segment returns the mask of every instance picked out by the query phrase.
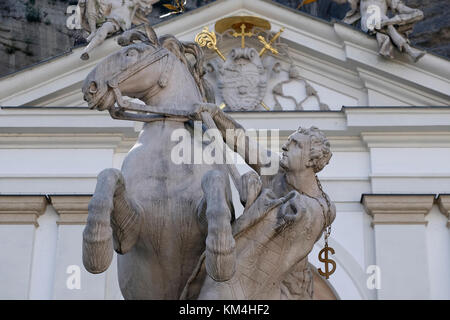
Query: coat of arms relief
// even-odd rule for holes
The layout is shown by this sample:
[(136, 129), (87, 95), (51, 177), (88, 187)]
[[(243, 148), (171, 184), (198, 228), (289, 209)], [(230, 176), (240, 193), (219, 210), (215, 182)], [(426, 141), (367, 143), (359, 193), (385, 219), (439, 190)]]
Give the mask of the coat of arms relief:
[[(285, 30), (281, 29), (277, 32), (272, 32), (268, 21), (252, 16), (237, 16), (223, 19), (215, 23), (215, 31), (209, 31), (206, 26), (196, 37), (196, 43), (205, 48), (206, 62), (204, 79), (211, 85), (216, 104), (226, 111), (265, 111), (300, 110), (310, 109), (315, 110), (329, 110), (328, 105), (322, 102), (315, 88), (308, 81), (303, 78), (289, 55), (288, 47), (280, 41), (280, 35)], [(229, 52), (225, 55), (219, 47), (228, 48)]]

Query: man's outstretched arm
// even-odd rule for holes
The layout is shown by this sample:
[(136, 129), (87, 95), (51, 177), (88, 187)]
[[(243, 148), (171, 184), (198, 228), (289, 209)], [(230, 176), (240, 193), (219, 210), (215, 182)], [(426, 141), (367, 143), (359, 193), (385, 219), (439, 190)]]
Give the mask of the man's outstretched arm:
[[(261, 169), (265, 167), (270, 167), (271, 165), (273, 155), (272, 155), (271, 151), (266, 149), (259, 144), (258, 144), (257, 140), (249, 136), (246, 132), (243, 126), (219, 108), (213, 105), (208, 105), (205, 107), (200, 107), (196, 113), (198, 115), (205, 111), (209, 112), (222, 136), (224, 140), (231, 149), (239, 154), (251, 168), (255, 170), (261, 176)], [(197, 115), (196, 118), (200, 118)]]

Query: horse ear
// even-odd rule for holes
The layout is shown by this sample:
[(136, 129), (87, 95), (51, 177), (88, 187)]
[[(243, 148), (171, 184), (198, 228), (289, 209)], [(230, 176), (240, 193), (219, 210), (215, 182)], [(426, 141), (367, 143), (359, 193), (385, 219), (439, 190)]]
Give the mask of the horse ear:
[(151, 43), (156, 46), (159, 47), (161, 46), (158, 38), (154, 30), (148, 23), (144, 24), (145, 31), (148, 38)]

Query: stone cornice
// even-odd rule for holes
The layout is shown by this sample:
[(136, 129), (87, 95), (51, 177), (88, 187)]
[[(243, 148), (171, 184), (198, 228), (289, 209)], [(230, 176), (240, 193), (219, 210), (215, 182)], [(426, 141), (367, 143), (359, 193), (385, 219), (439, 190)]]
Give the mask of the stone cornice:
[(58, 225), (83, 225), (87, 222), (88, 208), (88, 204), (91, 198), (91, 195), (53, 195), (50, 197), (53, 207), (58, 214), (59, 218), (57, 222)]
[(411, 106), (420, 105), (428, 105), (433, 106), (440, 105), (444, 106), (448, 104), (448, 96), (443, 95), (431, 94), (425, 90), (416, 91), (414, 86), (403, 84), (398, 79), (394, 79), (394, 74), (389, 77), (380, 75), (375, 72), (371, 72), (362, 68), (357, 68), (359, 75), (365, 86), (365, 88), (373, 90), (385, 94), (401, 101), (407, 105)]
[(137, 139), (137, 133), (129, 136), (119, 132), (117, 133), (31, 133), (0, 133), (0, 149), (64, 149), (70, 146), (70, 148), (95, 149), (114, 149), (115, 152), (120, 153), (127, 153), (135, 143)]
[(123, 134), (117, 133), (89, 133), (85, 134), (49, 133), (45, 134), (45, 133), (32, 134), (28, 133), (0, 133), (0, 149), (17, 149), (22, 148), (26, 149), (53, 148), (65, 148), (69, 145), (74, 148), (94, 149), (105, 148), (115, 148), (123, 141)]
[(403, 133), (406, 128), (411, 128), (410, 132), (415, 131), (423, 131), (424, 128), (430, 131), (437, 130), (444, 131), (448, 130), (450, 118), (450, 107), (427, 107), (425, 106), (417, 107), (355, 107), (345, 106), (342, 110), (345, 114), (347, 121), (347, 126), (355, 128), (366, 128), (365, 131), (371, 131), (376, 128), (381, 132), (390, 127), (402, 127)]
[(450, 132), (446, 131), (440, 132), (423, 132), (419, 133), (415, 132), (362, 132), (361, 135), (362, 140), (366, 143), (368, 148), (409, 148), (427, 147), (430, 148), (450, 148)]
[(447, 223), (447, 227), (450, 228), (450, 194), (442, 194), (438, 197), (437, 201), (440, 211), (446, 216), (448, 220)]
[(45, 196), (20, 196), (0, 195), (0, 224), (34, 224), (37, 228), (39, 225), (37, 221), (38, 217), (42, 215), (45, 211), (47, 204), (47, 200)]
[(373, 217), (372, 226), (379, 224), (411, 224), (426, 225), (427, 223), (425, 217), (431, 209), (434, 203), (435, 195), (378, 195), (376, 194), (370, 195), (365, 194), (362, 198), (362, 202), (368, 214)]

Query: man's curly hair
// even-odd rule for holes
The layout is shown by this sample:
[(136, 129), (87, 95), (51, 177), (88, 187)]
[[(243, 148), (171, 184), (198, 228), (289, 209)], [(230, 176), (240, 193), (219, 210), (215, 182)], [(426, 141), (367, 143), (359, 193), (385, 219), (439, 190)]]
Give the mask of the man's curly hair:
[(331, 158), (332, 154), (329, 141), (323, 133), (316, 127), (312, 126), (311, 128), (307, 129), (300, 127), (298, 128), (297, 132), (304, 135), (309, 136), (311, 142), (310, 157), (313, 162), (313, 169), (315, 173), (320, 172), (329, 162)]

